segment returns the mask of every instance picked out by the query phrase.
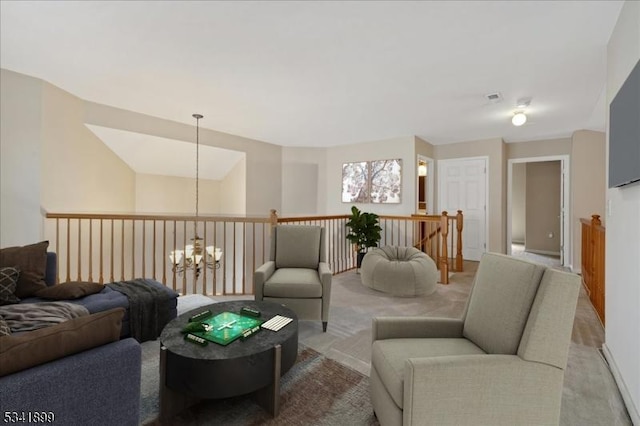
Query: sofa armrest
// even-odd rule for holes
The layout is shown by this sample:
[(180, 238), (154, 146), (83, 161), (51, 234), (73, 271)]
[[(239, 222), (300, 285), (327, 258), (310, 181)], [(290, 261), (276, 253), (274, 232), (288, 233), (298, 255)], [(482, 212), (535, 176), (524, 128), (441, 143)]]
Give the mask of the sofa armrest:
[(401, 338), (458, 338), (462, 337), (463, 323), (462, 319), (444, 318), (414, 317), (381, 317), (373, 318), (372, 329), (372, 342), (379, 340)]
[(74, 425), (139, 425), (141, 365), (141, 346), (136, 340), (129, 338), (101, 346), (8, 375), (0, 378), (0, 399), (3, 411), (45, 411), (52, 412), (55, 417), (55, 424)]
[(265, 282), (272, 276), (275, 271), (275, 261), (268, 261), (262, 265), (255, 271), (254, 276), (254, 296), (256, 301), (260, 301), (263, 300), (263, 287)]
[(413, 424), (427, 418), (431, 424), (558, 424), (559, 420), (562, 391), (563, 373), (561, 369), (545, 364), (525, 361), (514, 355), (464, 355), (423, 358), (410, 358), (405, 363), (404, 372), (403, 415), (405, 424)]

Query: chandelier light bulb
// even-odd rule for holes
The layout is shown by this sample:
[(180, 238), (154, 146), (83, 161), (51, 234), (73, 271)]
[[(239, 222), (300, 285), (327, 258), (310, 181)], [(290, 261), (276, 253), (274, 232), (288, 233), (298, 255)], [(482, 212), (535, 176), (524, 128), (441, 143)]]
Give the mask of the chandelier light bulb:
[(526, 123), (527, 119), (527, 117), (524, 112), (516, 112), (512, 118), (512, 124), (515, 126), (521, 126)]

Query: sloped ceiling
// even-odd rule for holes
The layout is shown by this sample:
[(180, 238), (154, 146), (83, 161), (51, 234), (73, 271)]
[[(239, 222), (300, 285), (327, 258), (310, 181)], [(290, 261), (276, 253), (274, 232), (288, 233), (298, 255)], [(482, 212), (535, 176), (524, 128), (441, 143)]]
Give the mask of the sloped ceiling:
[(245, 155), (241, 152), (218, 148), (200, 144), (196, 153), (196, 145), (192, 143), (94, 125), (85, 125), (90, 130), (137, 173), (192, 178), (196, 178), (196, 162), (198, 158), (198, 175), (200, 179), (222, 180), (229, 172)]

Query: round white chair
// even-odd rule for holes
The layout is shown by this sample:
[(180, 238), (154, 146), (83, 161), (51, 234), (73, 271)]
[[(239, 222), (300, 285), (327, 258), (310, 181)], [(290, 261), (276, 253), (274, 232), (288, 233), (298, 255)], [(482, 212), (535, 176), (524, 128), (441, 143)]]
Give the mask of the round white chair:
[(429, 295), (435, 291), (438, 276), (436, 264), (428, 255), (413, 247), (384, 246), (370, 251), (364, 256), (361, 267), (361, 278), (363, 285), (379, 291), (385, 292), (397, 296), (410, 296)]

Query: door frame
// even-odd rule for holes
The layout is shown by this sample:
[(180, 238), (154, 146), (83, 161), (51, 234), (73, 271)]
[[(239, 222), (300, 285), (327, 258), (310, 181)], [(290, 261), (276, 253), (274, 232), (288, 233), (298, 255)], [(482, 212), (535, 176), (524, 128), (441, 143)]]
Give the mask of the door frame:
[[(489, 175), (490, 169), (490, 160), (489, 156), (476, 156), (472, 157), (463, 157), (438, 160), (438, 165), (437, 169), (438, 175), (438, 206), (440, 214), (443, 210), (442, 205), (442, 196), (443, 190), (442, 186), (444, 182), (441, 175), (442, 169), (442, 163), (448, 162), (470, 160), (483, 160), (485, 165), (485, 192), (484, 209), (485, 213), (484, 234), (485, 239), (484, 244), (484, 252), (489, 251), (490, 243), (489, 225), (490, 207), (489, 201), (490, 199)], [(457, 212), (448, 212), (450, 214)]]
[(418, 171), (417, 169), (419, 161), (424, 161), (427, 165), (427, 178), (425, 184), (425, 190), (427, 193), (426, 201), (427, 205), (427, 214), (437, 214), (436, 211), (434, 201), (434, 192), (435, 164), (434, 159), (418, 154), (416, 160), (416, 191), (415, 212), (419, 212), (419, 196), (418, 191), (419, 186), (417, 182), (418, 176)]
[(562, 229), (561, 252), (562, 266), (571, 268), (572, 258), (572, 241), (570, 191), (570, 155), (556, 155), (554, 156), (531, 157), (508, 159), (507, 176), (507, 208), (506, 251), (508, 255), (512, 255), (512, 215), (513, 165), (517, 163), (560, 161), (561, 165), (561, 192), (562, 196), (561, 205), (561, 213), (562, 217), (561, 224)]

